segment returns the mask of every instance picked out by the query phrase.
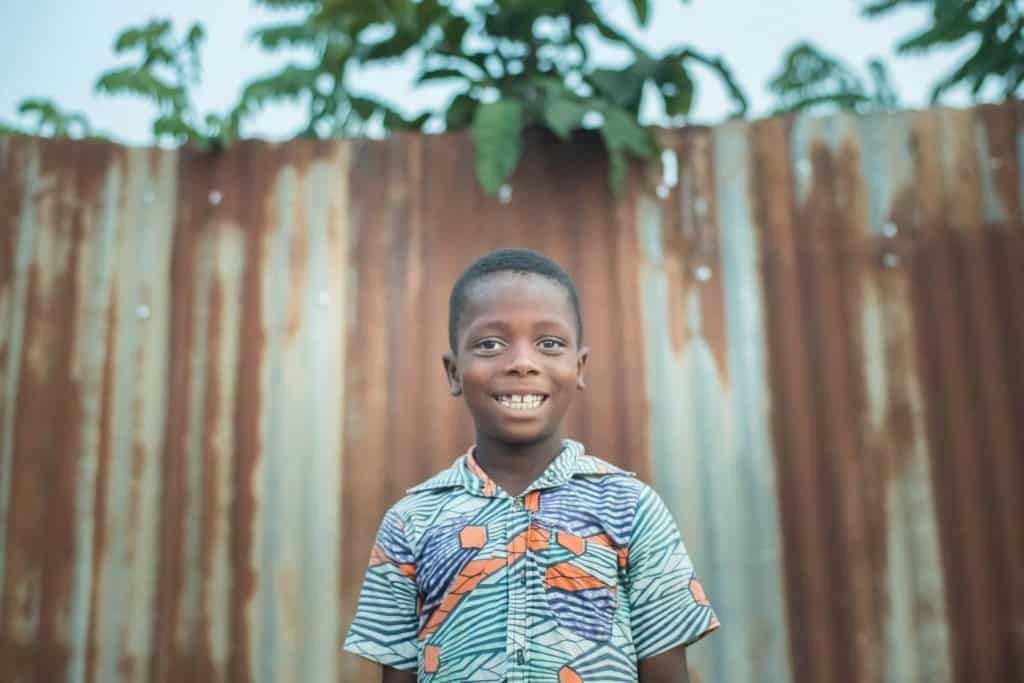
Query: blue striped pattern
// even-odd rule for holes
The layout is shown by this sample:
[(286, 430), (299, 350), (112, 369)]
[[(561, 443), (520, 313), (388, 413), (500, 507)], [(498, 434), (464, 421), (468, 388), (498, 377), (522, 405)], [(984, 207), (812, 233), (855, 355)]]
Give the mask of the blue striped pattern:
[(611, 640), (613, 619), (616, 606), (616, 596), (611, 589), (596, 588), (572, 592), (554, 589), (548, 590), (548, 602), (560, 626), (574, 633), (597, 643), (605, 643)]
[(669, 512), (656, 493), (633, 476), (583, 452), (581, 444), (566, 439), (562, 452), (518, 501), (473, 473), (471, 452), (458, 459), (452, 467), (413, 489), (384, 516), (345, 649), (391, 667), (418, 673), (418, 680), (430, 682), (532, 680), (626, 681), (635, 681), (637, 661), (677, 646), (692, 643), (719, 625), (695, 578), (692, 564)]

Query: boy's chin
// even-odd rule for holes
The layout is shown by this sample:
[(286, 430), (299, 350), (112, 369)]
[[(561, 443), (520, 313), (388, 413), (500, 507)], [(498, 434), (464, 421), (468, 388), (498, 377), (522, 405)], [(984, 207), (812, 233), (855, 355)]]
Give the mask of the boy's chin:
[(543, 442), (548, 439), (553, 435), (553, 431), (549, 429), (539, 429), (534, 426), (530, 426), (533, 428), (515, 429), (502, 429), (488, 430), (488, 434), (489, 440), (512, 447), (521, 448), (526, 448)]

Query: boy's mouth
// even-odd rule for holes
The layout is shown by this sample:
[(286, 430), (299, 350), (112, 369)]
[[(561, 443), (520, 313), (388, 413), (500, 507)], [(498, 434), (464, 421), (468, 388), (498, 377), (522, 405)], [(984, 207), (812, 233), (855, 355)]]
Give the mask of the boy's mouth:
[(547, 399), (547, 395), (541, 394), (502, 394), (494, 396), (495, 400), (503, 407), (512, 410), (517, 410), (524, 411), (539, 408)]

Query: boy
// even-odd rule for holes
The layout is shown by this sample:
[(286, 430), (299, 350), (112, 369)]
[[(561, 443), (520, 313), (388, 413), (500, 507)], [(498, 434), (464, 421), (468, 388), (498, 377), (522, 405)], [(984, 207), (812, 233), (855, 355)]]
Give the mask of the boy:
[(561, 424), (575, 392), (583, 389), (588, 349), (582, 345), (583, 329), (576, 289), (570, 277), (556, 264), (533, 250), (505, 249), (478, 259), (456, 282), (449, 301), (449, 350), (442, 358), (451, 394), (463, 397), (475, 424), (476, 444), (447, 470), (415, 487), (385, 515), (374, 546), (356, 614), (344, 648), (383, 665), (383, 681), (629, 682), (687, 681), (684, 647), (720, 625), (697, 581), (674, 522), (659, 497), (630, 474), (585, 453), (581, 444), (561, 437)]

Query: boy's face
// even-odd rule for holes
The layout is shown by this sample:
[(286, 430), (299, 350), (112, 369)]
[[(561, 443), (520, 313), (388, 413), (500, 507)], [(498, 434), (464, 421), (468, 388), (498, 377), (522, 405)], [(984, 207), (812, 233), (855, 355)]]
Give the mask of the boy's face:
[(575, 315), (567, 293), (558, 283), (540, 275), (503, 272), (486, 277), (470, 286), (458, 324), (456, 353), (446, 353), (443, 358), (451, 394), (464, 396), (476, 427), (478, 442), (486, 438), (509, 445), (530, 445), (557, 434), (576, 390), (583, 388), (583, 373), (588, 351), (578, 345)]

